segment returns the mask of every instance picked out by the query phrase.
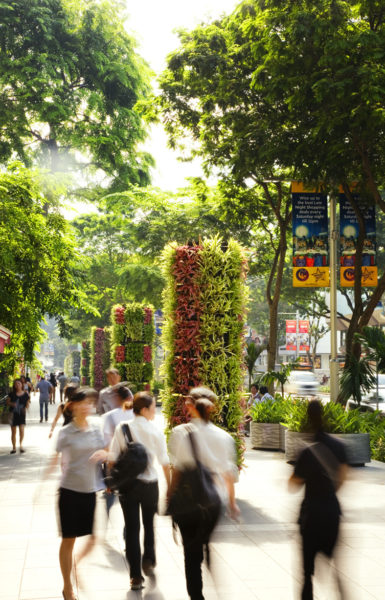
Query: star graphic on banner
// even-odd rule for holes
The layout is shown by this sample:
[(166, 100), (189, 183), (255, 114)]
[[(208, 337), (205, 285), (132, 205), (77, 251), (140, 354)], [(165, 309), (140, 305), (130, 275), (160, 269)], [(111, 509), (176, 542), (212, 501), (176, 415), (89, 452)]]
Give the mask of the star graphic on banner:
[(315, 272), (312, 273), (313, 277), (317, 283), (322, 280), (325, 279), (325, 272), (319, 270), (321, 269), (317, 268)]
[(363, 268), (362, 271), (362, 280), (365, 284), (365, 282), (372, 279), (372, 271), (367, 268)]

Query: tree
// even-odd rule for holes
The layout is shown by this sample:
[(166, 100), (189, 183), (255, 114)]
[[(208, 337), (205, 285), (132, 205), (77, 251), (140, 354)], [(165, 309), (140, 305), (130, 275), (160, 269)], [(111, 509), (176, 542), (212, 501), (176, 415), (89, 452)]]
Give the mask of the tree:
[(0, 95), (2, 107), (0, 118), (0, 161), (5, 162), (16, 156), (28, 165), (37, 160), (52, 170), (67, 172), (74, 169), (100, 171), (115, 187), (125, 185), (129, 182), (143, 184), (149, 182), (148, 167), (152, 163), (149, 156), (138, 151), (138, 144), (145, 138), (145, 131), (138, 105), (147, 95), (149, 88), (149, 70), (135, 51), (135, 42), (124, 29), (124, 15), (121, 2), (86, 0), (75, 2), (66, 0), (11, 0), (0, 4)]
[(0, 200), (0, 287), (1, 291), (0, 306), (0, 322), (12, 331), (12, 341), (10, 346), (6, 348), (5, 361), (12, 371), (15, 362), (23, 356), (26, 362), (32, 361), (35, 347), (42, 338), (43, 332), (39, 325), (45, 315), (56, 318), (63, 332), (64, 322), (63, 317), (72, 305), (87, 310), (92, 310), (86, 299), (85, 292), (81, 289), (78, 275), (81, 259), (75, 248), (75, 242), (70, 228), (59, 211), (59, 207), (52, 197), (53, 185), (48, 186), (49, 197), (44, 192), (44, 183), (35, 173), (16, 163), (12, 168), (0, 174), (1, 195)]

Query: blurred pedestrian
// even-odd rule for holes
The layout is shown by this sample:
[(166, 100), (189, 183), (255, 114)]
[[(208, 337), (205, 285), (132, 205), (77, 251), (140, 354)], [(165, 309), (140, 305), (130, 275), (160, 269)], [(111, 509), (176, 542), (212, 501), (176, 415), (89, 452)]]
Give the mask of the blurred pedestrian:
[(220, 497), (227, 503), (231, 518), (237, 519), (239, 515), (239, 509), (235, 500), (234, 483), (238, 476), (236, 464), (235, 444), (230, 434), (210, 422), (210, 415), (214, 408), (217, 397), (211, 390), (201, 387), (192, 389), (186, 402), (186, 407), (191, 418), (191, 422), (174, 428), (171, 434), (169, 442), (170, 459), (172, 466), (172, 477), (169, 497), (171, 507), (173, 494), (177, 492), (179, 483), (183, 478), (183, 473), (197, 468), (198, 462), (206, 468), (213, 478), (213, 482), (218, 492), (218, 502), (213, 502), (211, 506), (202, 510), (197, 506), (192, 506), (189, 512), (178, 518), (177, 523), (181, 533), (184, 549), (185, 571), (187, 590), (191, 600), (203, 600), (201, 566), (204, 556), (203, 551), (205, 545), (209, 559), (208, 548), (210, 538), (221, 512), (221, 506)]
[(247, 404), (248, 408), (249, 408), (260, 401), (261, 399), (261, 392), (260, 394), (259, 386), (255, 383), (254, 382), (251, 386), (250, 391), (250, 396)]
[(12, 390), (7, 398), (7, 404), (9, 408), (10, 414), (11, 437), (12, 447), (11, 454), (16, 453), (16, 438), (17, 426), (19, 429), (19, 433), (20, 453), (24, 453), (25, 451), (23, 447), (24, 430), (26, 421), (26, 412), (28, 409), (30, 401), (29, 394), (23, 389), (23, 385), (21, 379), (15, 379), (13, 383)]
[(44, 411), (45, 421), (48, 421), (48, 404), (52, 396), (53, 387), (51, 383), (45, 379), (41, 379), (37, 384), (36, 389), (40, 394), (39, 398), (40, 410), (40, 424), (43, 420), (43, 413)]
[[(157, 429), (153, 423), (156, 408), (154, 398), (147, 392), (139, 392), (134, 395), (133, 405), (134, 419), (127, 423), (134, 442), (138, 442), (145, 447), (148, 457), (147, 469), (135, 479), (130, 488), (119, 496), (124, 517), (126, 534), (126, 555), (130, 570), (131, 590), (140, 590), (143, 586), (142, 570), (145, 575), (151, 577), (155, 574), (153, 570), (156, 564), (155, 542), (153, 521), (158, 505), (159, 492), (157, 471), (155, 467), (155, 459), (162, 466), (168, 487), (170, 474), (166, 443), (163, 433)], [(116, 462), (119, 456), (128, 447), (122, 427), (127, 422), (122, 422), (117, 425), (111, 444), (109, 455), (111, 466)], [(140, 512), (141, 512), (144, 531), (144, 550), (142, 559), (140, 543)]]
[(97, 463), (106, 452), (97, 452), (104, 449), (104, 442), (102, 433), (98, 425), (89, 423), (87, 418), (91, 413), (98, 395), (96, 391), (90, 388), (79, 388), (72, 395), (69, 403), (72, 417), (71, 422), (60, 430), (57, 441), (55, 462), (58, 461), (59, 453), (63, 454), (63, 470), (60, 483), (59, 494), (59, 511), (62, 540), (59, 553), (60, 565), (64, 583), (63, 592), (63, 600), (76, 600), (72, 585), (71, 577), (73, 561), (73, 551), (76, 538), (83, 536), (89, 536), (85, 547), (77, 559), (77, 563), (88, 554), (94, 545), (93, 531), (94, 515), (96, 502), (96, 491), (98, 491)]
[(80, 387), (74, 383), (70, 383), (65, 387), (64, 392), (64, 397), (65, 403), (61, 402), (59, 405), (49, 433), (49, 438), (51, 438), (53, 434), (54, 430), (59, 419), (62, 415), (64, 417), (63, 426), (67, 425), (72, 419), (72, 415), (70, 403), (73, 395), (78, 389)]
[(57, 380), (55, 375), (52, 371), (50, 374), (49, 381), (51, 384), (53, 389), (52, 390), (50, 401), (50, 404), (55, 404), (56, 389), (57, 385)]
[(274, 400), (274, 398), (268, 391), (268, 390), (267, 386), (261, 386), (259, 390), (260, 398), (259, 402), (263, 402), (266, 400)]
[[(105, 413), (102, 417), (103, 426), (102, 426), (104, 438), (105, 446), (109, 448), (111, 444), (115, 430), (118, 424), (124, 421), (130, 421), (134, 418), (133, 407), (133, 394), (129, 388), (122, 384), (118, 383), (114, 388), (116, 400), (117, 408)], [(107, 489), (105, 492), (106, 506), (108, 515), (115, 501), (115, 493), (111, 490)]]
[(298, 458), (292, 475), (289, 481), (289, 490), (294, 491), (305, 484), (305, 497), (301, 506), (299, 520), (302, 545), (304, 579), (301, 600), (313, 600), (312, 580), (316, 555), (321, 552), (331, 559), (338, 537), (341, 510), (336, 494), (346, 475), (347, 465), (346, 453), (342, 443), (324, 432), (322, 405), (318, 400), (312, 400), (308, 406), (308, 421), (309, 429), (314, 435), (314, 442), (302, 451)]
[(23, 375), (21, 375), (20, 380), (21, 381), (23, 386), (23, 390), (30, 396), (33, 390), (33, 386), (30, 380), (28, 381), (27, 377)]
[(80, 379), (77, 373), (75, 372), (73, 372), (73, 374), (70, 379), (70, 382), (75, 384), (80, 385)]
[(58, 377), (59, 386), (60, 400), (61, 404), (63, 402), (64, 390), (68, 382), (68, 379), (64, 372), (61, 372)]
[(121, 382), (121, 377), (119, 371), (115, 368), (111, 368), (106, 370), (106, 375), (108, 383), (108, 387), (102, 389), (99, 394), (99, 398), (97, 406), (97, 413), (101, 415), (107, 412), (119, 407), (116, 396), (114, 388)]

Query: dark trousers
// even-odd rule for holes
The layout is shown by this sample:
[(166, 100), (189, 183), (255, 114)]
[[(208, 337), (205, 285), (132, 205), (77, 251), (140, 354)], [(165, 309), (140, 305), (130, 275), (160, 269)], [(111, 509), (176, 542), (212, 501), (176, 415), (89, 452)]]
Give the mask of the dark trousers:
[(40, 407), (40, 419), (43, 420), (43, 406), (45, 410), (45, 419), (47, 422), (48, 418), (48, 399), (46, 400), (41, 400), (39, 401)]
[(203, 550), (204, 545), (208, 545), (210, 537), (218, 520), (220, 513), (220, 507), (210, 510), (203, 522), (201, 514), (191, 514), (189, 518), (185, 518), (178, 523), (182, 538), (184, 550), (185, 573), (187, 590), (191, 600), (204, 600), (202, 589), (203, 587), (201, 566), (204, 557)]
[(302, 591), (301, 600), (313, 600), (312, 579), (314, 572), (314, 564), (317, 553), (321, 552), (331, 558), (338, 536), (340, 516), (337, 511), (331, 510), (324, 514), (318, 515), (318, 519), (314, 514), (303, 527), (301, 525), (304, 578), (304, 583)]
[(140, 513), (141, 511), (144, 531), (144, 545), (143, 560), (151, 562), (154, 566), (156, 562), (154, 532), (153, 522), (154, 516), (157, 511), (159, 493), (157, 481), (147, 483), (137, 479), (129, 492), (120, 495), (119, 498), (124, 517), (125, 525), (126, 558), (129, 564), (131, 578), (140, 578), (142, 575), (141, 566), (142, 560), (140, 542)]

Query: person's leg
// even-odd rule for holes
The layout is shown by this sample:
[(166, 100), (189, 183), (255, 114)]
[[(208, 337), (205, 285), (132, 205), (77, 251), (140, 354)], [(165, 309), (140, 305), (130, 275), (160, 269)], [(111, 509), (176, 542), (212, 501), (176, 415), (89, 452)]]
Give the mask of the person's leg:
[(304, 580), (301, 598), (301, 600), (313, 600), (312, 576), (314, 573), (314, 565), (315, 557), (317, 552), (316, 541), (314, 538), (314, 532), (309, 531), (308, 533), (304, 532), (302, 536), (303, 565), (304, 573)]
[(72, 568), (73, 560), (73, 550), (76, 538), (63, 538), (62, 541), (59, 552), (60, 567), (63, 579), (63, 592), (65, 600), (75, 600), (71, 579)]
[(64, 390), (60, 388), (60, 403), (64, 402), (63, 401), (63, 394)]
[(46, 400), (45, 403), (45, 421), (48, 421), (48, 400)]
[(140, 513), (139, 500), (133, 492), (131, 492), (119, 496), (120, 503), (122, 508), (125, 524), (126, 538), (125, 536), (126, 550), (126, 556), (130, 569), (130, 578), (140, 579), (142, 577), (141, 568), (140, 532)]
[(202, 589), (203, 587), (201, 565), (203, 558), (203, 543), (199, 533), (199, 524), (194, 520), (186, 520), (178, 524), (182, 537), (184, 552), (185, 573), (187, 590), (191, 600), (204, 600)]
[(11, 426), (11, 436), (12, 450), (15, 451), (16, 451), (16, 426)]
[(154, 528), (154, 516), (157, 511), (159, 494), (158, 484), (156, 481), (148, 484), (142, 484), (142, 489), (140, 499), (144, 532), (144, 541), (143, 564), (152, 568), (156, 563)]
[(19, 434), (20, 446), (20, 450), (24, 449), (23, 448), (23, 445), (22, 445), (24, 437), (24, 425), (20, 425), (19, 428)]
[(40, 410), (40, 422), (44, 421), (43, 420), (43, 402), (40, 398), (39, 402)]

